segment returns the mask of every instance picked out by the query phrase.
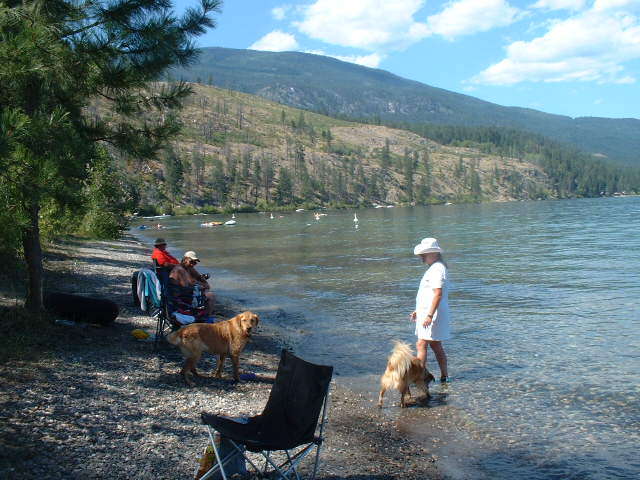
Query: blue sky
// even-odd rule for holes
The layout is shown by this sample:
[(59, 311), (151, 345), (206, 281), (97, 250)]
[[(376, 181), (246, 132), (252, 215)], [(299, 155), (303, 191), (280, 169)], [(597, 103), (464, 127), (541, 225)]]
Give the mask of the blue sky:
[[(573, 117), (590, 116), (621, 118), (640, 118), (640, 0), (291, 0), (226, 0), (217, 19), (218, 26), (199, 38), (198, 45), (276, 51), (297, 51), (321, 54), (380, 69), (433, 86), (469, 95), (505, 106), (520, 106)], [(177, 11), (199, 4), (198, 0), (176, 0)]]

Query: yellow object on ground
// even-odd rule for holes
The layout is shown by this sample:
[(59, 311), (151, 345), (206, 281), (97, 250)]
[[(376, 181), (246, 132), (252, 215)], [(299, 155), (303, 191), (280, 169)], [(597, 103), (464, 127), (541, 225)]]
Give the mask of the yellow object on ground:
[(149, 334), (144, 330), (140, 329), (136, 329), (131, 332), (133, 336), (137, 339), (145, 339), (149, 337)]
[(206, 474), (212, 467), (215, 460), (215, 454), (213, 448), (209, 444), (205, 450), (204, 454), (199, 460), (200, 467), (197, 472), (195, 478), (197, 480)]

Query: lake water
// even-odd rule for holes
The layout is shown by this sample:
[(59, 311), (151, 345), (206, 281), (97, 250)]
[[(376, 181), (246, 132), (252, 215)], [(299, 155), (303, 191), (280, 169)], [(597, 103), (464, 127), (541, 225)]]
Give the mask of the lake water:
[[(257, 311), (268, 322), (283, 328), (297, 353), (314, 362), (335, 364), (338, 381), (362, 393), (365, 402), (376, 403), (378, 381), (395, 338), (414, 343), (413, 323), (407, 321), (424, 268), (411, 250), (423, 237), (436, 236), (445, 250), (452, 282), (450, 296), (454, 338), (445, 342), (452, 384), (431, 386), (432, 398), (425, 407), (399, 410), (397, 393), (390, 393), (380, 416), (395, 419), (400, 427), (435, 451), (451, 476), (465, 478), (595, 479), (640, 477), (640, 197), (358, 210), (357, 229), (351, 211), (329, 211), (317, 221), (311, 212), (287, 213), (270, 220), (269, 214), (239, 214), (236, 227), (200, 228), (200, 222), (229, 218), (202, 216), (160, 219), (166, 229), (139, 231), (149, 238), (162, 235), (176, 254), (193, 248), (213, 275), (214, 289)], [(430, 351), (429, 367), (438, 379), (439, 371)], [(152, 226), (158, 220), (143, 220)]]

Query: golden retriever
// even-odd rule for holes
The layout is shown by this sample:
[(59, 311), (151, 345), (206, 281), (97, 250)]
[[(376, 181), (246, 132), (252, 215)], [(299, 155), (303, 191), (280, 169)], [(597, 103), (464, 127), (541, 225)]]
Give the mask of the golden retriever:
[(433, 376), (422, 364), (421, 360), (415, 356), (408, 344), (402, 342), (396, 341), (392, 352), (389, 357), (386, 369), (380, 380), (381, 388), (379, 395), (378, 406), (382, 408), (384, 394), (389, 389), (396, 389), (401, 393), (400, 407), (406, 407), (405, 395), (411, 396), (409, 386), (413, 383), (423, 390), (426, 396), (429, 397), (428, 383), (435, 380)]
[(196, 366), (203, 352), (207, 352), (218, 355), (217, 367), (214, 376), (220, 378), (227, 354), (231, 357), (233, 368), (233, 378), (239, 382), (239, 356), (249, 339), (252, 332), (257, 326), (260, 318), (254, 312), (246, 311), (230, 319), (213, 324), (199, 323), (190, 324), (167, 336), (169, 343), (179, 346), (185, 358), (184, 364), (180, 373), (189, 386), (195, 386), (187, 375), (191, 374), (199, 376), (196, 370)]

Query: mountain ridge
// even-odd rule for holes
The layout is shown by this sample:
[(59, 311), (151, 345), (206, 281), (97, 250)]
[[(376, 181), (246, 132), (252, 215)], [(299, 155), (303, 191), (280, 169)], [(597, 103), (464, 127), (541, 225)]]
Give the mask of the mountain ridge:
[(330, 115), (356, 119), (366, 119), (375, 123), (388, 122), (427, 123), (470, 126), (493, 126), (519, 129), (547, 136), (552, 139), (573, 145), (588, 153), (618, 164), (640, 165), (640, 119), (617, 119), (598, 117), (573, 117), (547, 113), (529, 108), (497, 105), (468, 95), (430, 86), (415, 80), (406, 79), (387, 71), (353, 64), (329, 57), (299, 52), (268, 52), (211, 47), (201, 49), (199, 61), (187, 69), (179, 68), (168, 72), (169, 79), (178, 78), (193, 82), (203, 83), (261, 96), (285, 105)]

